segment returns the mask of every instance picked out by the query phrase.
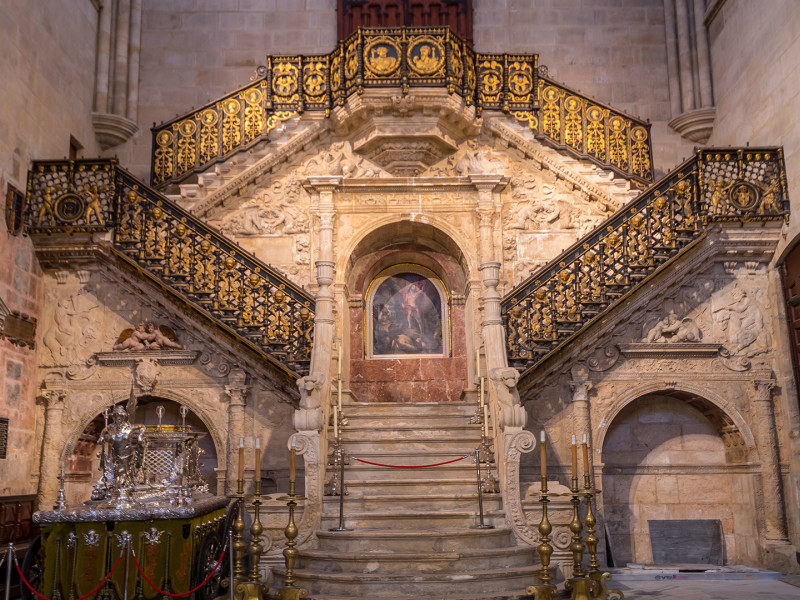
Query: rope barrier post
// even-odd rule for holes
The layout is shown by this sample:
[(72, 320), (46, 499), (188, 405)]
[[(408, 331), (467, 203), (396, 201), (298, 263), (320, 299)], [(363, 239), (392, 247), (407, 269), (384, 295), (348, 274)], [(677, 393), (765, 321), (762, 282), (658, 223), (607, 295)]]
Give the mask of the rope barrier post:
[(337, 528), (330, 529), (330, 531), (349, 531), (344, 526), (343, 506), (346, 487), (345, 488), (344, 475), (345, 455), (343, 447), (339, 449), (340, 456), (340, 477), (339, 500), (339, 524)]
[(14, 550), (13, 543), (9, 543), (6, 558), (7, 563), (5, 587), (5, 593), (4, 600), (10, 600), (11, 579), (12, 575), (12, 558)]
[(131, 537), (123, 537), (124, 544), (123, 545), (123, 550), (125, 553), (125, 559), (123, 591), (123, 600), (128, 600), (128, 583), (129, 577), (130, 555), (130, 547)]
[(234, 553), (233, 549), (234, 543), (234, 533), (232, 528), (228, 531), (229, 555), (229, 565), (230, 569), (229, 576), (229, 600), (235, 600), (234, 595)]
[(479, 524), (473, 528), (480, 529), (493, 529), (494, 526), (485, 524), (484, 521), (483, 502), (483, 498), (481, 476), (480, 463), (479, 448), (475, 447), (475, 453), (476, 467), (479, 510)]

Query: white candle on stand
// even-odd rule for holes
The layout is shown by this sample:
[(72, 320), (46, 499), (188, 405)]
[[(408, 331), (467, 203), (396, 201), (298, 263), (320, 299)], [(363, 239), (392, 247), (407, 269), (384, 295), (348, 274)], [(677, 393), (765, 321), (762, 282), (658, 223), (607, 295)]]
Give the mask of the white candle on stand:
[(484, 420), (484, 434), (488, 439), (489, 432), (488, 409), (488, 407), (485, 403), (483, 406)]
[(342, 382), (340, 378), (338, 381), (338, 397), (337, 402), (338, 410), (341, 411), (342, 409)]
[(334, 434), (334, 438), (338, 438), (338, 411), (337, 407), (334, 407), (333, 412), (333, 420)]

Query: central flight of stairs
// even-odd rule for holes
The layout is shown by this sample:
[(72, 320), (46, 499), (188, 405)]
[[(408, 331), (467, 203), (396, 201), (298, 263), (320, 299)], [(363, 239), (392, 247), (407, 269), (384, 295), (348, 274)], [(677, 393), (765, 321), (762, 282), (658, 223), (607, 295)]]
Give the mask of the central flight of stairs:
[(494, 529), (476, 529), (479, 519), (476, 470), (473, 452), (480, 443), (480, 425), (468, 423), (476, 408), (475, 403), (348, 403), (343, 409), (349, 423), (342, 432), (346, 455), (374, 462), (395, 465), (420, 465), (438, 463), (469, 455), (456, 463), (426, 468), (399, 469), (374, 466), (351, 459), (345, 468), (344, 526), (349, 531), (328, 531), (339, 526), (339, 496), (325, 497), (321, 530), (317, 533), (318, 547), (300, 551), (297, 584), (311, 591), (309, 598), (331, 600), (340, 598), (425, 599), (467, 599), (518, 598), (536, 580), (532, 547), (515, 546), (511, 531), (505, 525), (500, 494), (483, 494), (484, 522)]

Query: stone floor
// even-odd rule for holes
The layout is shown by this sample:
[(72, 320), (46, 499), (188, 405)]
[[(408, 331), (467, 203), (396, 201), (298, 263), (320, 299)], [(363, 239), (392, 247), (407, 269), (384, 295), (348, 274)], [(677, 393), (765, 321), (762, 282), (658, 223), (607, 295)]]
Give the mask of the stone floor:
[(626, 600), (795, 600), (800, 599), (800, 588), (783, 581), (771, 579), (747, 580), (674, 580), (648, 581), (609, 582), (625, 595)]

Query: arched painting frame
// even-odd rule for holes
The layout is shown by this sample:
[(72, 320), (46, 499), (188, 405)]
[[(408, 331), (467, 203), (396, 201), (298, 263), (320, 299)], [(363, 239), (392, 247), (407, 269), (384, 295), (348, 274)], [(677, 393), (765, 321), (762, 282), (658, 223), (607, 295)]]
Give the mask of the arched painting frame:
[(364, 306), (365, 356), (370, 359), (392, 359), (434, 357), (448, 357), (450, 353), (450, 314), (448, 293), (442, 281), (430, 270), (419, 265), (409, 264), (398, 264), (384, 270), (375, 277), (367, 289)]

